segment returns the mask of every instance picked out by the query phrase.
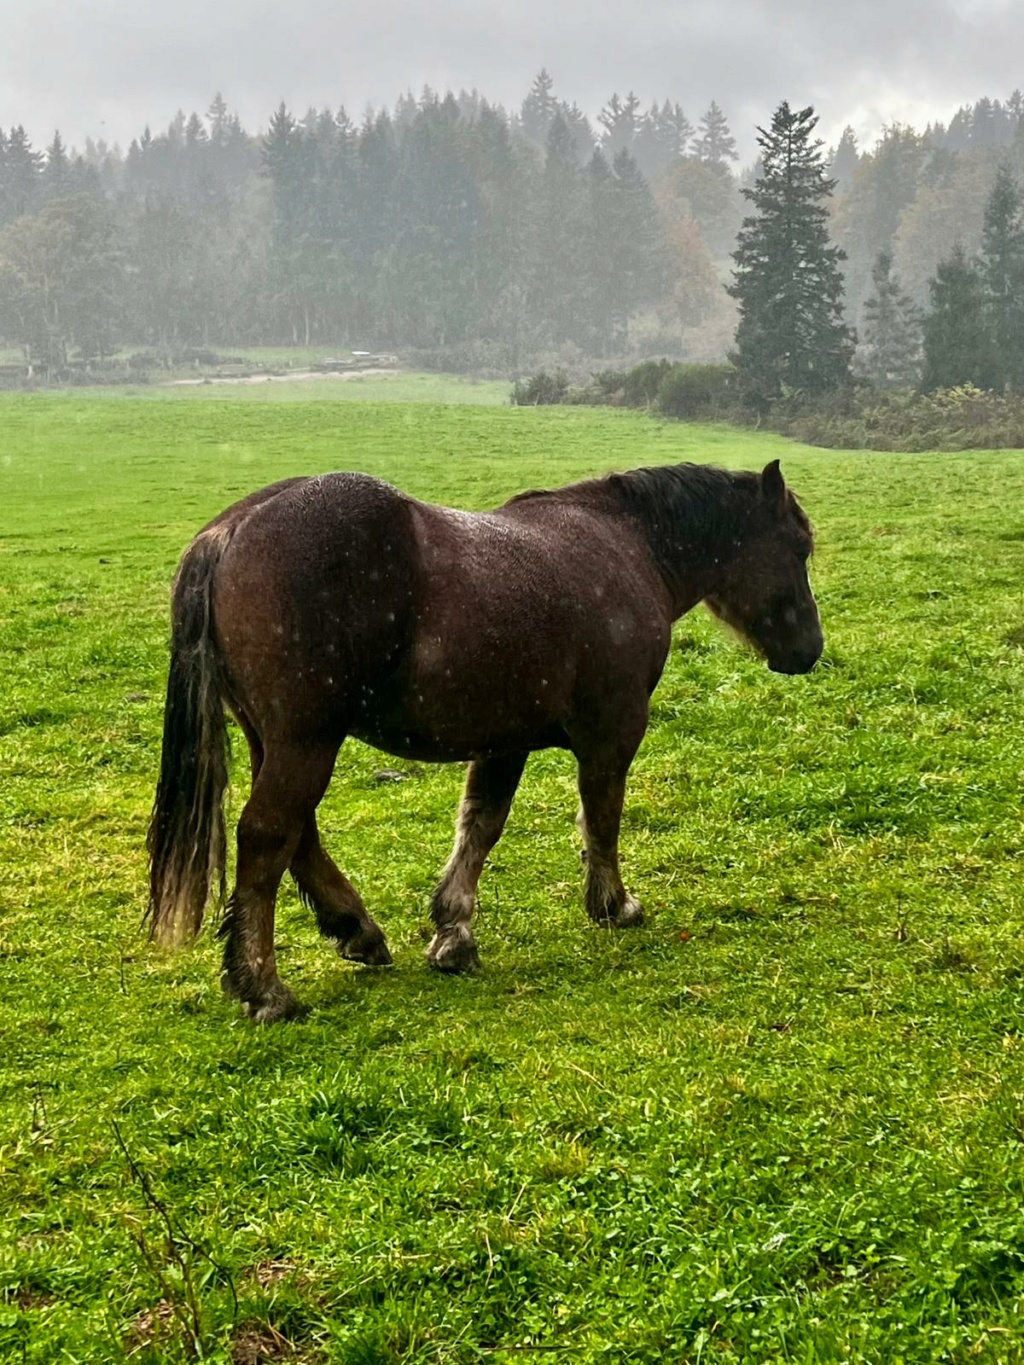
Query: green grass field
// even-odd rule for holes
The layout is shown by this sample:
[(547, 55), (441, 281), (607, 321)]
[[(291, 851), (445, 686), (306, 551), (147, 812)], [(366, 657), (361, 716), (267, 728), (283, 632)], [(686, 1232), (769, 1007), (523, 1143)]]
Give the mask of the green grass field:
[[(813, 451), (758, 433), (663, 424), (623, 411), (367, 402), (260, 402), (219, 393), (223, 401), (7, 396), (0, 403), (0, 1350), (2, 1361), (469, 1362), (1004, 1362), (1024, 1360), (1024, 1000), (1022, 772), (1024, 768), (1024, 454), (870, 455)], [(557, 752), (535, 755), (481, 888), (479, 977), (437, 978), (424, 965), (427, 898), (448, 850), (461, 770), (404, 764), (349, 744), (322, 812), (326, 840), (388, 934), (397, 965), (386, 973), (347, 968), (322, 943), (290, 888), (278, 909), (281, 973), (314, 1011), (300, 1023), (254, 1029), (219, 991), (214, 937), (175, 957), (159, 955), (141, 936), (147, 819), (158, 760), (170, 574), (189, 535), (233, 498), (287, 474), (360, 467), (431, 499), (482, 508), (520, 489), (642, 463), (695, 458), (754, 468), (777, 455), (820, 530), (813, 574), (828, 640), (825, 661), (809, 678), (775, 677), (698, 611), (682, 621), (631, 782), (623, 835), (625, 880), (649, 910), (646, 928), (615, 934), (593, 928), (582, 913), (572, 762)], [(403, 769), (406, 781), (378, 784), (383, 767)]]
[(178, 378), (189, 378), (188, 384), (176, 383), (157, 374), (146, 384), (96, 386), (59, 391), (58, 401), (75, 404), (92, 401), (108, 403), (114, 398), (127, 397), (140, 401), (195, 400), (238, 402), (320, 401), (343, 402), (403, 402), (490, 406), (507, 403), (511, 386), (509, 382), (477, 379), (471, 377), (406, 371), (325, 376), (309, 380), (277, 378), (241, 383), (194, 383), (187, 369)]

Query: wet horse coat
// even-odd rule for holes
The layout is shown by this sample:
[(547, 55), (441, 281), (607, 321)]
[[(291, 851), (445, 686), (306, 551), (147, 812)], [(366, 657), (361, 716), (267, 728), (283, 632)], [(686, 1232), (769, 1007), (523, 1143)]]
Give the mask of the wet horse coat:
[(249, 742), (254, 785), (239, 822), (236, 882), (223, 922), (225, 987), (264, 1022), (294, 1014), (297, 1003), (277, 976), (273, 940), (274, 904), (280, 878), (289, 869), (325, 933), (347, 958), (372, 965), (391, 961), (382, 933), (320, 843), (315, 814), (347, 734), (393, 754), (429, 761), (470, 762), (453, 853), (432, 902), (431, 966), (458, 972), (478, 965), (471, 924), (481, 866), (502, 830), (529, 752), (564, 746), (577, 758), (586, 855), (586, 909), (593, 920), (618, 927), (641, 922), (642, 911), (619, 877), (617, 842), (627, 772), (648, 723), (648, 701), (665, 665), (673, 621), (702, 600), (753, 644), (777, 672), (806, 673), (819, 657), (823, 638), (805, 567), (812, 543), (809, 524), (774, 462), (760, 475), (689, 465), (645, 469), (516, 497), (494, 512), (470, 513), (425, 504), (365, 475), (340, 473), (282, 482), (235, 504), (201, 531), (183, 557), (172, 595), (173, 636), (161, 772), (150, 832), (152, 927), (157, 936), (171, 941), (197, 932), (212, 882), (224, 882), (225, 851), (222, 800), (227, 774), (224, 707), (234, 713)]

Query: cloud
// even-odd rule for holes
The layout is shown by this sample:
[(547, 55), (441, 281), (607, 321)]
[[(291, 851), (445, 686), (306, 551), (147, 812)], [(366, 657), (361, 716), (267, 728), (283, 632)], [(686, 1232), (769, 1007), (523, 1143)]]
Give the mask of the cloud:
[(22, 122), (38, 145), (58, 126), (72, 144), (88, 135), (126, 142), (146, 125), (164, 127), (178, 108), (204, 110), (218, 89), (251, 130), (263, 125), (282, 98), (292, 109), (343, 104), (358, 117), (367, 104), (390, 103), (405, 89), (478, 87), (487, 97), (515, 108), (541, 65), (552, 71), (559, 94), (594, 114), (613, 92), (635, 91), (644, 100), (679, 99), (694, 122), (714, 98), (726, 112), (746, 156), (752, 155), (754, 125), (765, 122), (780, 99), (816, 105), (824, 135), (833, 138), (848, 120), (867, 138), (888, 121), (947, 120), (959, 104), (987, 95), (1004, 98), (1013, 89), (1024, 38), (1024, 6), (1001, 0), (853, 0), (841, 6), (823, 6), (819, 0), (797, 0), (784, 9), (768, 0), (723, 0), (685, 5), (676, 0), (633, 0), (628, 6), (597, 0), (518, 0), (516, 7), (479, 0), (378, 0), (289, 0), (177, 0), (173, 5), (145, 0), (34, 0), (31, 5), (0, 0), (0, 125)]

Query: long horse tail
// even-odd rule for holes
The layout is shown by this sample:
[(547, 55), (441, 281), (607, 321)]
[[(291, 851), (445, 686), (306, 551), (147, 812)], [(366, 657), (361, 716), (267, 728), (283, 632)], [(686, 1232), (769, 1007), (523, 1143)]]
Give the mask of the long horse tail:
[(223, 801), (228, 779), (229, 743), (224, 705), (223, 672), (212, 625), (212, 584), (217, 565), (230, 539), (232, 527), (215, 527), (201, 534), (185, 552), (172, 588), (172, 632), (170, 665), (164, 713), (161, 765), (147, 841), (150, 864), (150, 890), (147, 914), (152, 938), (174, 947), (196, 938), (213, 887), (221, 904), (225, 894), (226, 840)]

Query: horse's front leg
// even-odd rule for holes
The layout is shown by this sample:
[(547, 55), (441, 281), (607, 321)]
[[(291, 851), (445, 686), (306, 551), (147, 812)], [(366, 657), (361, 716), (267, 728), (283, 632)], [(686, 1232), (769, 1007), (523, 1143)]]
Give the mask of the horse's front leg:
[(225, 990), (241, 1002), (247, 1014), (258, 1022), (272, 1022), (301, 1014), (302, 1008), (278, 976), (274, 940), (275, 901), (280, 881), (299, 844), (306, 823), (312, 816), (329, 782), (337, 749), (269, 743), (238, 825), (236, 882), (219, 934), (225, 939), (222, 980)]
[(443, 972), (464, 972), (479, 968), (479, 958), (471, 927), (478, 882), (486, 857), (501, 835), (527, 758), (524, 753), (491, 756), (475, 761), (470, 765), (457, 819), (455, 844), (441, 881), (432, 897), (431, 912), (435, 933), (427, 954), (430, 966)]
[(579, 755), (579, 784), (581, 810), (578, 822), (585, 844), (585, 907), (591, 919), (604, 927), (626, 927), (642, 924), (644, 917), (641, 904), (626, 891), (619, 872), (618, 842), (627, 773), (634, 752), (599, 751)]

